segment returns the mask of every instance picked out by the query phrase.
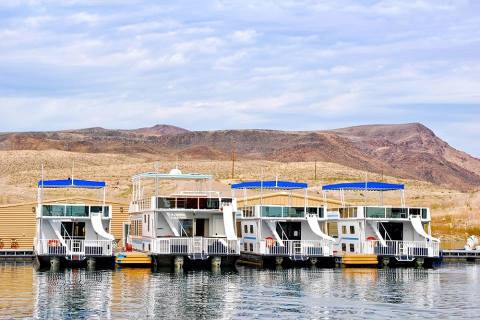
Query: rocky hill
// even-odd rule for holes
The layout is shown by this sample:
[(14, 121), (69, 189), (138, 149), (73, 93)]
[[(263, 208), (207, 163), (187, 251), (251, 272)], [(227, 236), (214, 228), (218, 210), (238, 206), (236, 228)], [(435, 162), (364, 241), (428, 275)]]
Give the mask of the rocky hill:
[(230, 159), (233, 155), (237, 159), (259, 159), (285, 162), (312, 161), (323, 161), (341, 164), (352, 168), (407, 178), (423, 180), (437, 184), (463, 190), (479, 189), (480, 183), (480, 160), (453, 148), (439, 138), (429, 129), (420, 123), (392, 125), (370, 125), (323, 131), (301, 131), (297, 132), (268, 130), (239, 130), (191, 131), (173, 126), (161, 125), (133, 130), (113, 130), (98, 128), (52, 132), (38, 132), (6, 133), (0, 134), (0, 150), (45, 150), (50, 149), (90, 153), (103, 153), (148, 155), (160, 159), (197, 159), (220, 160)]

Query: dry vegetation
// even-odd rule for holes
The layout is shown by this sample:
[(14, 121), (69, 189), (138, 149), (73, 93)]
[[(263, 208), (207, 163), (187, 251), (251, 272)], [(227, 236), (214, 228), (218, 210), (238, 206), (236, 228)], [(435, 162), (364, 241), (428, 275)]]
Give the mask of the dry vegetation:
[[(317, 162), (317, 179), (315, 180), (315, 164), (311, 162), (294, 162), (286, 163), (250, 160), (235, 162), (235, 180), (231, 179), (232, 161), (193, 160), (185, 161), (167, 161), (155, 162), (151, 155), (124, 156), (126, 155), (76, 153), (51, 150), (45, 151), (0, 151), (0, 204), (35, 201), (36, 182), (41, 178), (41, 164), (45, 167), (45, 179), (54, 179), (71, 176), (73, 162), (74, 164), (74, 176), (80, 178), (106, 180), (109, 186), (108, 196), (110, 200), (129, 202), (131, 176), (139, 172), (154, 171), (156, 164), (160, 172), (167, 172), (176, 165), (185, 172), (197, 172), (214, 174), (214, 188), (228, 191), (228, 184), (234, 181), (250, 179), (270, 179), (274, 178), (307, 181), (313, 187), (312, 194), (318, 194), (320, 185), (339, 181), (364, 180), (367, 173), (336, 164), (324, 162)], [(405, 183), (407, 187), (406, 198), (409, 205), (430, 206), (434, 220), (433, 232), (445, 239), (465, 239), (466, 235), (473, 234), (480, 235), (480, 220), (478, 216), (480, 205), (480, 192), (465, 193), (436, 186), (426, 182), (400, 179), (368, 173), (368, 180), (380, 180)], [(393, 193), (389, 195), (385, 194), (385, 202), (394, 205), (399, 203), (399, 194)], [(348, 199), (355, 202), (365, 202), (364, 194), (358, 193)], [(58, 191), (57, 196), (69, 196), (68, 191)], [(378, 202), (378, 198), (371, 198), (366, 197), (368, 202)], [(165, 192), (173, 187), (169, 184), (165, 184)], [(331, 193), (332, 198), (337, 194)]]

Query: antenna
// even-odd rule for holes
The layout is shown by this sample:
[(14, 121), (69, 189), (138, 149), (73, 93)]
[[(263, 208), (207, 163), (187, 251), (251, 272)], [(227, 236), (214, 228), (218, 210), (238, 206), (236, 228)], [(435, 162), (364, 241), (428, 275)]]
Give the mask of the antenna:
[(71, 174), (71, 178), (72, 182), (71, 182), (73, 186), (74, 175), (74, 171), (75, 163), (73, 159), (72, 161), (72, 165)]
[(235, 161), (236, 153), (235, 140), (233, 140), (232, 147), (231, 159), (232, 161), (231, 175), (231, 179), (233, 180), (235, 175)]

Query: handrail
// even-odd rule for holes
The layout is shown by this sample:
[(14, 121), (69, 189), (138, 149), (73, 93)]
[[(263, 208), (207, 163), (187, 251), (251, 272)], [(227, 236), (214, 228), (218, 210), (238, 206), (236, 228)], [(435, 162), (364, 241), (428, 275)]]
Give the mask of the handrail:
[(322, 256), (326, 257), (328, 256), (332, 256), (333, 252), (333, 242), (325, 239), (319, 240), (283, 240), (283, 246), (277, 241), (268, 240), (270, 241), (263, 240), (259, 241), (259, 254), (278, 256)]
[(36, 239), (35, 253), (39, 255), (64, 256), (70, 256), (74, 255), (83, 256), (113, 256), (113, 240), (89, 240), (73, 239), (65, 240), (65, 246), (61, 244), (60, 239)]
[(410, 257), (440, 257), (440, 247), (438, 242), (428, 241), (412, 241), (390, 240), (385, 241), (386, 245), (382, 245), (379, 240), (368, 240), (362, 244), (362, 253), (376, 254), (381, 256)]
[(152, 240), (152, 244), (151, 253), (155, 254), (178, 255), (201, 255), (205, 256), (226, 255), (240, 255), (240, 242), (237, 240), (228, 240), (224, 238), (187, 237), (174, 237), (172, 238), (157, 238)]

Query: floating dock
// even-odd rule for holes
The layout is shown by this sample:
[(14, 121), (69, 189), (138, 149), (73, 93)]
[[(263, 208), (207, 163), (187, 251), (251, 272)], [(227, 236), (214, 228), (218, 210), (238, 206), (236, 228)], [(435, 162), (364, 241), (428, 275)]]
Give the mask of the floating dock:
[(469, 250), (460, 249), (456, 250), (443, 250), (442, 253), (442, 257), (445, 259), (460, 259), (475, 260), (480, 259), (480, 250)]
[(345, 267), (356, 266), (377, 266), (378, 264), (378, 259), (377, 255), (373, 254), (346, 254), (342, 256), (342, 263)]
[(117, 265), (122, 266), (151, 266), (152, 260), (151, 262), (151, 257), (145, 253), (141, 252), (121, 252), (116, 254), (116, 261)]
[(0, 251), (0, 260), (15, 260), (28, 261), (33, 260), (34, 256), (34, 253), (32, 249), (3, 249), (1, 250)]

